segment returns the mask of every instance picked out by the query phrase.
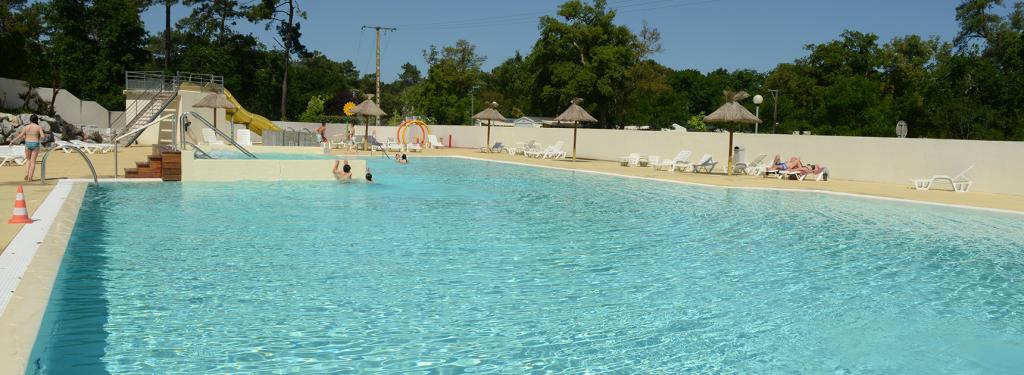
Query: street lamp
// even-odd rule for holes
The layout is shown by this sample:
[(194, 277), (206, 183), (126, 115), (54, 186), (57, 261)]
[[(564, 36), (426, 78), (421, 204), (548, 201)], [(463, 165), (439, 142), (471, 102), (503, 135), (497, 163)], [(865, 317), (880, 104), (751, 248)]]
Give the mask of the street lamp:
[[(763, 97), (760, 95), (755, 95), (753, 98), (753, 102), (755, 105), (755, 115), (759, 120), (759, 107), (763, 102)], [(759, 123), (755, 123), (755, 134), (759, 133), (758, 132), (758, 127)]]
[[(470, 116), (472, 117), (475, 112), (474, 101), (474, 92), (481, 87), (478, 85), (473, 85), (471, 89), (469, 95), (470, 93), (471, 101), (471, 107)], [(472, 122), (476, 122), (471, 118), (471, 125), (473, 125)]]
[(767, 89), (773, 96), (773, 104), (774, 108), (773, 113), (773, 123), (772, 132), (773, 134), (777, 133), (777, 129), (778, 125), (777, 116), (778, 100), (779, 90), (775, 89)]

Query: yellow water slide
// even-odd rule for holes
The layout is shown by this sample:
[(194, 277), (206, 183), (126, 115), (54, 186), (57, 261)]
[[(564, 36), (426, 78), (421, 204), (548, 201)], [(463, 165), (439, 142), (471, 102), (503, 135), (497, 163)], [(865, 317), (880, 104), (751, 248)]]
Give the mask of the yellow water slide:
[(264, 117), (250, 112), (244, 109), (228, 90), (224, 89), (225, 96), (229, 102), (233, 104), (236, 108), (226, 110), (227, 117), (233, 120), (235, 124), (242, 124), (247, 125), (250, 130), (261, 136), (264, 130), (277, 131), (282, 130), (272, 122)]

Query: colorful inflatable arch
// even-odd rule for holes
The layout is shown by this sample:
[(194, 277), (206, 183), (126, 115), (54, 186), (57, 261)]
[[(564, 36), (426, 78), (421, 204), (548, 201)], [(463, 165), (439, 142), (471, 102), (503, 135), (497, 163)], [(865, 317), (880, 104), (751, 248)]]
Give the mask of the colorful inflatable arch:
[(406, 131), (416, 126), (420, 130), (421, 136), (417, 138), (415, 143), (425, 146), (429, 133), (429, 126), (423, 121), (415, 119), (410, 119), (402, 122), (398, 127), (396, 137), (399, 143), (404, 144), (411, 143), (406, 141)]

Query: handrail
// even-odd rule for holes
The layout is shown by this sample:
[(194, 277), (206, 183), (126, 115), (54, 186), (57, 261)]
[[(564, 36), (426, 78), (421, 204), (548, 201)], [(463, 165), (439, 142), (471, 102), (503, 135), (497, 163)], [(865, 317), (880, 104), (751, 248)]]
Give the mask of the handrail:
[(187, 145), (193, 147), (193, 150), (200, 153), (209, 159), (215, 159), (213, 156), (206, 152), (196, 145), (192, 143), (187, 141), (183, 141), (185, 145)]
[[(307, 128), (301, 128), (301, 130), (302, 130), (309, 134), (313, 137), (313, 141), (319, 144), (319, 140), (320, 140), (315, 133), (311, 131)], [(302, 146), (301, 138), (297, 138), (297, 146)]]
[(175, 115), (169, 114), (170, 115), (165, 115), (156, 119), (145, 125), (137, 129), (128, 132), (114, 139), (114, 143), (126, 137), (135, 133), (138, 133), (144, 130), (165, 120), (169, 117), (173, 117)]
[[(87, 163), (93, 176), (94, 180), (94, 185), (98, 186), (98, 177), (95, 169), (90, 159), (85, 152), (82, 151), (78, 146), (70, 145), (63, 145), (65, 149), (69, 148), (75, 150)], [(41, 170), (40, 183), (44, 185), (46, 184), (46, 163), (49, 155), (55, 148), (51, 147), (45, 152), (43, 157), (41, 161)]]
[[(169, 76), (159, 72), (137, 71), (125, 71), (125, 86), (126, 90), (137, 90), (141, 89), (142, 92), (137, 100), (132, 101), (131, 105), (125, 108), (123, 112), (111, 121), (109, 125), (113, 128), (115, 123), (123, 119), (124, 123), (119, 128), (127, 129), (153, 106), (157, 97), (167, 91), (177, 91), (178, 83), (178, 77), (174, 76)], [(129, 120), (127, 116), (128, 112), (136, 114)], [(168, 103), (163, 103), (165, 108)], [(137, 85), (138, 81), (142, 83)]]
[(235, 141), (218, 129), (199, 114), (193, 111), (189, 111), (188, 114), (195, 118), (199, 120), (205, 125), (212, 130), (221, 137), (239, 150), (244, 154), (254, 159), (257, 159), (257, 157)]

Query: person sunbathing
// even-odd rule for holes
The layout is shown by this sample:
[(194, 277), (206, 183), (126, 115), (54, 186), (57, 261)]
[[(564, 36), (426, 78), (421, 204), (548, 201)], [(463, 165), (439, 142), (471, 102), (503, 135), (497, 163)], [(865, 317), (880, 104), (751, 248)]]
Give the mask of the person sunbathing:
[(337, 179), (344, 181), (351, 180), (352, 177), (351, 168), (347, 160), (344, 160), (344, 164), (339, 171), (339, 167), (340, 161), (336, 160), (333, 167), (332, 171)]
[(798, 157), (792, 157), (787, 161), (785, 170), (792, 170), (802, 168), (804, 167), (800, 158)]
[(820, 164), (818, 165), (807, 165), (792, 169), (791, 172), (795, 172), (799, 177), (803, 177), (807, 175), (819, 175), (825, 172), (826, 168)]
[[(775, 155), (772, 163), (767, 169), (767, 171), (772, 172), (784, 171), (789, 169), (789, 163), (781, 161), (780, 155)], [(793, 158), (789, 159), (792, 161)]]

